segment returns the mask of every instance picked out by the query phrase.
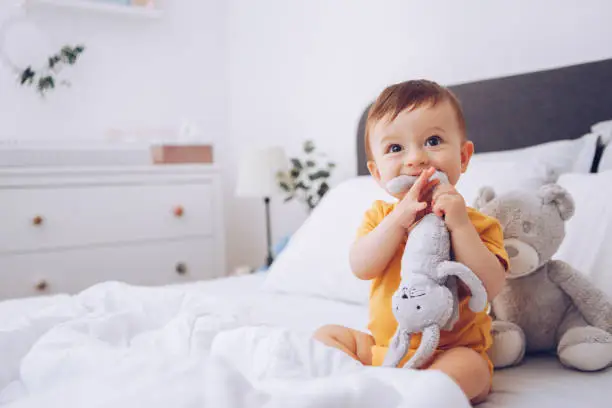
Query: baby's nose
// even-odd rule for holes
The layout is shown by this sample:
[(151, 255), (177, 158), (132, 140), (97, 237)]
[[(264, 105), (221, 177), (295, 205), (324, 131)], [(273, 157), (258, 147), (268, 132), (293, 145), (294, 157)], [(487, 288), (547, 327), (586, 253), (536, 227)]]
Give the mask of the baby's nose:
[(428, 155), (424, 150), (419, 148), (420, 149), (411, 149), (406, 156), (405, 165), (408, 166), (421, 166), (427, 164), (428, 160)]

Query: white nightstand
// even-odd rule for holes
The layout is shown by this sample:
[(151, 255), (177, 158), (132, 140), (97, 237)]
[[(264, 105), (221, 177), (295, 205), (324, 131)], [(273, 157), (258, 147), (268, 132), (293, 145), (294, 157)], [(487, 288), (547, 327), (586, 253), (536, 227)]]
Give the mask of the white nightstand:
[(165, 166), (133, 166), (0, 168), (0, 299), (55, 293), (74, 293), (101, 281), (117, 280), (140, 285), (159, 285), (214, 278), (224, 275), (225, 251), (224, 247), (222, 193), (217, 169), (210, 165), (169, 165)]

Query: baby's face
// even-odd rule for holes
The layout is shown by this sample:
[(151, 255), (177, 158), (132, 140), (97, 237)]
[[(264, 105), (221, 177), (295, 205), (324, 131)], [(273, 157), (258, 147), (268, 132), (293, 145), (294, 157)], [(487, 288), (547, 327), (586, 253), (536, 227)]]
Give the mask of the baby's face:
[(473, 151), (473, 143), (465, 141), (454, 110), (448, 101), (438, 103), (435, 107), (424, 106), (413, 110), (404, 110), (394, 120), (390, 122), (384, 118), (373, 125), (370, 134), (370, 144), (373, 160), (368, 162), (368, 167), (371, 173), (384, 189), (388, 181), (402, 174), (415, 176), (431, 166), (447, 174), (450, 184), (455, 185), (459, 179), (461, 173), (466, 170)]

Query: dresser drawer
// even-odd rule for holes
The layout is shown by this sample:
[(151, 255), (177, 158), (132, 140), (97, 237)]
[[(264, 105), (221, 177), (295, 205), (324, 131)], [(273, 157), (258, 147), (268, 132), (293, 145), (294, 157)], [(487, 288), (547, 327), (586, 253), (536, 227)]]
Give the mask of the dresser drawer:
[(36, 188), (26, 187), (0, 190), (0, 212), (2, 216), (2, 229), (0, 233), (0, 253), (12, 253), (35, 250), (90, 246), (98, 244), (212, 235), (215, 222), (212, 182), (201, 181), (197, 183), (92, 185), (40, 187)]
[(29, 254), (6, 255), (0, 256), (0, 299), (31, 296), (55, 293), (76, 293), (96, 283), (107, 281), (120, 281), (138, 285), (160, 285), (208, 279), (220, 276), (223, 272), (220, 267), (222, 260), (218, 259), (219, 252), (211, 238), (200, 238), (147, 244), (135, 244), (118, 247), (103, 247)]

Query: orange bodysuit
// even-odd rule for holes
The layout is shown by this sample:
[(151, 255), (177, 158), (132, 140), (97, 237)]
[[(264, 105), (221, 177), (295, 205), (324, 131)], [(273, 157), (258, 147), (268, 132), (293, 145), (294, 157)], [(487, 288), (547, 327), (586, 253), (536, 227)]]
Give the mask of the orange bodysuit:
[[(372, 281), (369, 304), (370, 312), (370, 321), (368, 327), (375, 341), (372, 351), (372, 365), (377, 366), (382, 365), (389, 343), (397, 328), (397, 323), (392, 312), (392, 296), (399, 286), (401, 278), (401, 260), (407, 240), (403, 240), (382, 275)], [(475, 313), (468, 308), (469, 290), (461, 283), (459, 287), (460, 307), (459, 319), (451, 331), (441, 331), (439, 346), (432, 357), (432, 361), (439, 353), (452, 348), (462, 346), (471, 348), (481, 354), (488, 361), (491, 371), (493, 366), (486, 353), (492, 342), (492, 337), (490, 332), (492, 320), (486, 311)], [(508, 257), (504, 248), (502, 228), (497, 220), (468, 207), (468, 215), (486, 247), (499, 258), (506, 270), (508, 265)], [(363, 222), (358, 231), (358, 237), (365, 235), (374, 229), (395, 207), (396, 203), (387, 203), (383, 201), (376, 201), (366, 213)], [(414, 353), (420, 344), (421, 333), (412, 336), (409, 351), (400, 364), (401, 367)]]

